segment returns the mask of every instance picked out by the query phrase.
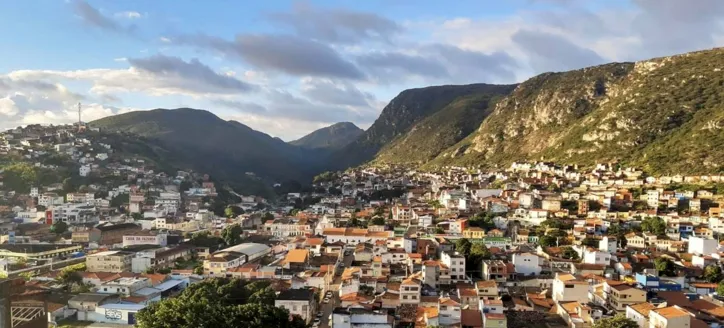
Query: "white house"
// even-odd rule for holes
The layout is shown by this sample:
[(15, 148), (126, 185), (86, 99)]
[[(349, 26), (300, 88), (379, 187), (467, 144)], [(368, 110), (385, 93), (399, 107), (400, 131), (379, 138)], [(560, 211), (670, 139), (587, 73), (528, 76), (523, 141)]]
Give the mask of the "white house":
[(512, 261), (515, 267), (515, 272), (526, 276), (533, 275), (538, 275), (541, 271), (541, 267), (539, 262), (539, 258), (537, 255), (529, 253), (517, 253), (512, 255)]
[(693, 237), (693, 236), (689, 238), (688, 249), (688, 253), (693, 254), (705, 255), (709, 255), (717, 252), (718, 242), (716, 239), (705, 238), (701, 237)]
[(84, 165), (79, 168), (79, 174), (81, 177), (85, 177), (89, 175), (91, 171), (91, 169), (90, 165)]
[(458, 253), (454, 253), (442, 252), (441, 256), (441, 260), (450, 270), (450, 274), (451, 282), (455, 283), (459, 282), (463, 282), (467, 281), (466, 271), (466, 260), (464, 256)]

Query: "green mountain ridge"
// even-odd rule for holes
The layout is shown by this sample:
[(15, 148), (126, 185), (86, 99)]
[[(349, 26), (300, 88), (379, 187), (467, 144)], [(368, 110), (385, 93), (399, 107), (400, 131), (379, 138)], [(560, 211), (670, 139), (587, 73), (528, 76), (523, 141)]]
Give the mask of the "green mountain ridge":
[(168, 151), (168, 161), (175, 163), (182, 163), (196, 170), (213, 173), (220, 179), (241, 183), (250, 181), (245, 172), (252, 172), (257, 176), (270, 182), (279, 182), (287, 180), (306, 181), (318, 171), (319, 159), (315, 152), (290, 145), (278, 139), (252, 129), (241, 123), (234, 121), (224, 121), (208, 111), (185, 108), (172, 110), (162, 109), (134, 112), (108, 117), (91, 122), (91, 126), (98, 127), (105, 131), (137, 135), (145, 138)]
[(340, 122), (327, 127), (316, 130), (299, 139), (289, 142), (289, 144), (300, 147), (314, 149), (339, 149), (344, 147), (358, 138), (364, 131), (351, 122)]

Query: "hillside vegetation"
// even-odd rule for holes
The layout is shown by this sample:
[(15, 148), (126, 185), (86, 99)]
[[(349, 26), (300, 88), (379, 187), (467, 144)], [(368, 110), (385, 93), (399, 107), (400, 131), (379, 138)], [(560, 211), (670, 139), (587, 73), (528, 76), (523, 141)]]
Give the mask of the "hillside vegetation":
[(457, 98), (440, 110), (425, 118), (416, 124), (406, 133), (401, 135), (382, 148), (375, 158), (374, 163), (405, 164), (424, 163), (436, 157), (439, 153), (460, 141), (478, 128), (480, 124), (494, 109), (494, 104), (506, 94), (513, 90), (515, 85), (491, 88), (482, 92)]
[(456, 85), (434, 86), (423, 88), (405, 90), (397, 96), (384, 108), (379, 117), (368, 130), (363, 133), (358, 139), (334, 154), (331, 158), (334, 166), (341, 168), (358, 165), (374, 158), (380, 150), (391, 142), (407, 133), (419, 122), (436, 113), (444, 108), (459, 97), (484, 94), (500, 94), (505, 92), (510, 86), (504, 86), (484, 84), (473, 84), (469, 85)]
[(724, 158), (722, 127), (724, 116), (724, 73), (724, 49), (715, 49), (676, 56), (631, 63), (615, 63), (561, 73), (545, 73), (527, 80), (501, 101), (475, 132), (444, 152), (426, 166), (431, 167), (449, 164), (464, 165), (506, 165), (515, 160), (545, 160), (586, 165), (601, 162), (615, 161), (640, 166), (654, 174), (679, 173), (708, 173), (721, 172)]

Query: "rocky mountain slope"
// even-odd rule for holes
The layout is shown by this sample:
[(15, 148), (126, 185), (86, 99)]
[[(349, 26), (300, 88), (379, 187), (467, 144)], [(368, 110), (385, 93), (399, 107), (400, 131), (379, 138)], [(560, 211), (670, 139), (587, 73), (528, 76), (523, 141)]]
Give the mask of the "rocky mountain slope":
[(485, 94), (502, 94), (511, 87), (505, 86), (482, 84), (472, 84), (470, 85), (456, 85), (434, 86), (423, 88), (405, 90), (393, 99), (383, 110), (381, 114), (371, 127), (362, 134), (359, 138), (331, 156), (331, 161), (340, 168), (358, 165), (374, 158), (381, 149), (396, 139), (406, 134), (418, 123), (441, 110), (460, 97)]
[(515, 160), (547, 160), (566, 163), (590, 164), (607, 161), (617, 161), (642, 167), (652, 173), (709, 173), (723, 171), (724, 164), (724, 132), (724, 49), (714, 49), (670, 57), (660, 58), (633, 63), (615, 63), (561, 73), (545, 73), (532, 78), (519, 85), (510, 95), (498, 102), (494, 110), (471, 135), (445, 151), (427, 166), (451, 164), (474, 165), (506, 165)]
[(289, 144), (305, 148), (316, 149), (338, 149), (344, 147), (358, 138), (364, 131), (351, 122), (340, 122), (327, 127), (316, 130), (305, 136), (297, 140), (289, 142)]
[(482, 92), (456, 98), (446, 106), (413, 125), (411, 129), (384, 146), (375, 157), (374, 163), (405, 164), (424, 163), (436, 157), (439, 153), (460, 141), (478, 128), (482, 121), (493, 111), (495, 103), (514, 89), (515, 85), (492, 87)]

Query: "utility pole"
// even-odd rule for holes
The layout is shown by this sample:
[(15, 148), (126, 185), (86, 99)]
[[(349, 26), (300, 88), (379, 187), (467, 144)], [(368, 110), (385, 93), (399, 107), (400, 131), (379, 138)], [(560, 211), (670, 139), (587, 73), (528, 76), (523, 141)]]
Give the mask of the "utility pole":
[(81, 110), (81, 104), (79, 101), (78, 106), (78, 132), (81, 132), (82, 127)]

